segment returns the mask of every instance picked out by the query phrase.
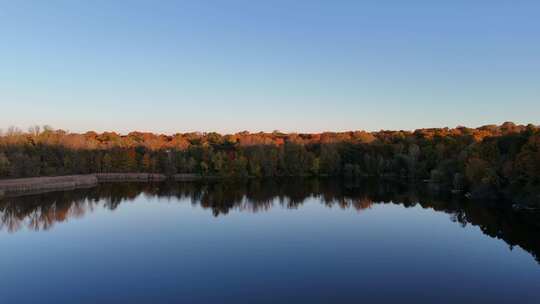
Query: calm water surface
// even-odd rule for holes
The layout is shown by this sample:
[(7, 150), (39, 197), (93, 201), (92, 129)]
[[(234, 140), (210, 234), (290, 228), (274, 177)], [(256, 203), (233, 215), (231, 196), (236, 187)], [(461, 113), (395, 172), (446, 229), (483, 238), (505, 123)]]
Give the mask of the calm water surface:
[(217, 183), (140, 184), (126, 183), (104, 184), (97, 188), (0, 199), (0, 303), (397, 303), (540, 303), (540, 220), (538, 215), (520, 213), (488, 203), (460, 201), (389, 184), (364, 182), (286, 180), (280, 182), (260, 181)]

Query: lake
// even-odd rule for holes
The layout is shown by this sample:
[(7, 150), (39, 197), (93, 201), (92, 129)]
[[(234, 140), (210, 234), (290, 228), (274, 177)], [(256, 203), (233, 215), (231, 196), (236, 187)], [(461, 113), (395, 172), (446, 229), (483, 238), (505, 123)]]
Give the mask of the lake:
[(515, 211), (498, 203), (469, 201), (419, 188), (374, 181), (284, 179), (275, 181), (258, 180), (175, 183), (107, 183), (95, 188), (5, 198), (0, 200), (0, 303), (397, 303), (540, 303), (540, 219), (538, 214)]

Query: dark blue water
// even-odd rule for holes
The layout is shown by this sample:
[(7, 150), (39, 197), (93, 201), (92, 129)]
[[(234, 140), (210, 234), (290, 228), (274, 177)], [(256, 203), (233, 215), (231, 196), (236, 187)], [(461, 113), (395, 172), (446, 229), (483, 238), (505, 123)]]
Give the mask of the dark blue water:
[(516, 213), (508, 208), (429, 195), (385, 185), (364, 185), (314, 181), (275, 183), (259, 182), (237, 183), (153, 185), (135, 184), (107, 184), (98, 188), (3, 199), (0, 203), (1, 228), (0, 235), (0, 303), (397, 303), (540, 303), (539, 226), (535, 215)]

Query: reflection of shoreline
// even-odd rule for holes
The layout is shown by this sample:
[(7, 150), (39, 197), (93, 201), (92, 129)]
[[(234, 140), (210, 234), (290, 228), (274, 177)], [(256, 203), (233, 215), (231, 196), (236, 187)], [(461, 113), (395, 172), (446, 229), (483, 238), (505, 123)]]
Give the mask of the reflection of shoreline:
[(397, 204), (407, 208), (416, 206), (450, 214), (450, 219), (464, 226), (468, 224), (478, 226), (484, 234), (501, 239), (511, 246), (519, 246), (529, 252), (538, 260), (540, 252), (540, 229), (537, 218), (533, 215), (515, 213), (511, 209), (488, 206), (479, 202), (465, 203), (456, 199), (441, 197), (434, 197), (420, 189), (413, 189), (398, 185), (377, 182), (345, 183), (339, 180), (312, 180), (293, 179), (284, 181), (272, 181), (250, 180), (246, 182), (224, 182), (204, 183), (200, 182), (180, 183), (125, 183), (103, 184), (95, 188), (7, 198), (0, 200), (0, 230), (16, 232), (25, 227), (32, 230), (49, 230), (57, 223), (63, 222), (71, 218), (80, 218), (98, 208), (113, 210), (126, 201), (131, 201), (140, 195), (162, 198), (175, 198), (181, 200), (190, 200), (193, 204), (212, 211), (214, 216), (227, 215), (232, 209), (244, 212), (263, 212), (277, 205), (287, 208), (299, 208), (308, 198), (318, 198), (326, 206), (346, 209), (365, 210), (375, 204)]

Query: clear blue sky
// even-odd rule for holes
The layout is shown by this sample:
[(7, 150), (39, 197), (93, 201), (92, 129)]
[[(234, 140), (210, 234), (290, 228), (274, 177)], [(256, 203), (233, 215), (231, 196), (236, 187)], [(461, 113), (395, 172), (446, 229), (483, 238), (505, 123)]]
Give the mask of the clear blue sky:
[(0, 128), (14, 125), (24, 128), (34, 124), (47, 124), (72, 131), (103, 130), (129, 131), (140, 130), (169, 133), (199, 130), (225, 132), (271, 130), (313, 132), (326, 130), (377, 129), (412, 129), (420, 127), (465, 125), (470, 126), (510, 121), (540, 124), (540, 1), (318, 1), (314, 0), (274, 1), (233, 0), (221, 1), (54, 1), (6, 1), (0, 3)]

